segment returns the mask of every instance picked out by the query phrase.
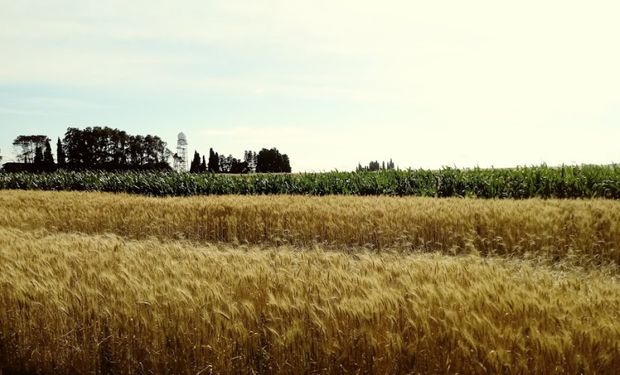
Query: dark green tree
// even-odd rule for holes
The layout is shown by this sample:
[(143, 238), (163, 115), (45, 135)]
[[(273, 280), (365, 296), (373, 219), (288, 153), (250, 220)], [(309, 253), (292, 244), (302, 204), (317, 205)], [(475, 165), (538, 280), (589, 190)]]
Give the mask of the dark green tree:
[(247, 162), (234, 158), (232, 158), (230, 164), (230, 173), (239, 174), (249, 173), (248, 172), (249, 170)]
[(357, 173), (358, 172), (369, 171), (392, 170), (396, 169), (395, 168), (395, 164), (391, 158), (387, 163), (384, 161), (380, 163), (377, 161), (373, 161), (369, 162), (368, 166), (362, 166), (360, 163), (356, 168)]
[(43, 165), (43, 154), (42, 147), (40, 146), (36, 146), (35, 150), (34, 161), (33, 163), (37, 166), (40, 167), (44, 166)]
[(292, 169), (290, 165), (290, 160), (287, 154), (282, 154), (281, 165), (281, 172), (286, 173), (291, 173), (292, 171)]
[(64, 150), (60, 138), (58, 138), (57, 143), (57, 150), (56, 148), (57, 154), (57, 163), (59, 167), (64, 167), (66, 163), (66, 159)]
[(54, 167), (54, 160), (51, 147), (50, 141), (48, 138), (45, 143), (45, 148), (43, 154), (43, 159), (42, 161), (45, 169), (48, 170), (52, 170)]
[(199, 173), (200, 171), (201, 159), (199, 153), (196, 151), (195, 151), (193, 159), (190, 166), (190, 173)]
[(166, 144), (157, 136), (148, 135), (144, 136), (140, 135), (132, 136), (123, 131), (106, 127), (88, 127), (84, 129), (68, 128), (63, 141), (63, 152), (66, 152), (66, 159), (72, 168), (89, 169), (128, 169), (161, 168), (165, 169), (169, 168), (166, 160), (170, 153), (166, 148)]
[(219, 156), (218, 154), (214, 152), (212, 148), (210, 148), (208, 163), (207, 168), (208, 168), (208, 172), (214, 173), (218, 173), (220, 172), (219, 161)]
[(207, 166), (204, 154), (202, 157), (202, 162), (200, 166), (200, 172), (203, 173), (207, 172)]
[(280, 153), (276, 148), (268, 149), (263, 148), (258, 154), (256, 158), (256, 173), (290, 173), (291, 171), (290, 161), (288, 155)]

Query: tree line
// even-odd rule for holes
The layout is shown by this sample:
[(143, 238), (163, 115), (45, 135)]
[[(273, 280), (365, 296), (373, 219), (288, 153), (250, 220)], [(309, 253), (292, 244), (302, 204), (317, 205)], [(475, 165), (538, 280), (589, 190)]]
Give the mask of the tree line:
[[(52, 154), (51, 139), (44, 135), (20, 135), (12, 142), (17, 152), (17, 163), (4, 163), (3, 170), (11, 172), (25, 171), (36, 172), (54, 171), (58, 169), (75, 170), (102, 170), (115, 171), (138, 170), (172, 170), (169, 161), (174, 155), (167, 145), (160, 137), (151, 135), (131, 135), (124, 131), (107, 127), (89, 127), (82, 129), (69, 127), (62, 139), (58, 138), (56, 145), (56, 157)], [(243, 160), (228, 156), (221, 155), (210, 149), (208, 162), (196, 150), (191, 165), (190, 172), (199, 173), (209, 172), (214, 173), (291, 172), (289, 157), (279, 152), (276, 148), (268, 149), (264, 148), (257, 153), (253, 151), (245, 151)]]
[(275, 148), (269, 149), (263, 148), (260, 152), (246, 151), (245, 150), (243, 160), (235, 158), (231, 155), (226, 156), (220, 155), (211, 148), (209, 152), (209, 156), (208, 161), (196, 151), (195, 152), (190, 168), (190, 172), (195, 173), (205, 173), (203, 172), (242, 174), (245, 173), (291, 173), (290, 161), (287, 154), (282, 154)]
[(383, 170), (395, 170), (396, 168), (394, 163), (391, 158), (387, 163), (384, 160), (381, 164), (377, 161), (370, 161), (368, 165), (364, 166), (360, 164), (356, 167), (356, 172), (380, 171)]

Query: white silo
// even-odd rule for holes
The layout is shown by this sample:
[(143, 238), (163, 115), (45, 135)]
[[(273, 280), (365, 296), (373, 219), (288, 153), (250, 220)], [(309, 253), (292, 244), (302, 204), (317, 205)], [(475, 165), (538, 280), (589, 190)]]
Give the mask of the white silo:
[(188, 144), (186, 135), (182, 132), (178, 134), (177, 149), (174, 160), (174, 169), (179, 172), (186, 172), (188, 169), (187, 161), (188, 163)]

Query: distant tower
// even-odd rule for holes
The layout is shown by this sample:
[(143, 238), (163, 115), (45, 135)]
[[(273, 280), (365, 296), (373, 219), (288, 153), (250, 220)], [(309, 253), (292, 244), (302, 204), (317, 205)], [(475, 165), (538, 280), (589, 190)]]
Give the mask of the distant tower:
[(183, 132), (178, 134), (177, 151), (175, 155), (174, 162), (174, 169), (179, 172), (183, 172), (187, 171), (187, 161), (188, 159), (187, 154), (188, 144), (186, 136)]

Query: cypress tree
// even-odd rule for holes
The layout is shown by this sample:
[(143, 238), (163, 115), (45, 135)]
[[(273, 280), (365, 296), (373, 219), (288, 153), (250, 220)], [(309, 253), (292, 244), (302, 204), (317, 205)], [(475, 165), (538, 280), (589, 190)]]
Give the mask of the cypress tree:
[(36, 146), (35, 152), (34, 163), (35, 165), (40, 166), (43, 164), (43, 154), (42, 149), (40, 146)]
[(218, 154), (214, 152), (212, 148), (210, 148), (209, 158), (208, 163), (208, 171), (212, 173), (219, 173), (220, 169), (219, 168), (219, 156)]
[(191, 163), (190, 169), (190, 173), (199, 173), (200, 171), (200, 164), (201, 164), (199, 152), (195, 151), (193, 159)]
[(66, 163), (66, 159), (64, 151), (60, 138), (58, 138), (57, 145), (57, 164), (60, 166), (64, 166)]
[(202, 164), (200, 166), (200, 172), (203, 173), (207, 171), (207, 166), (204, 154), (202, 157)]
[(45, 148), (43, 156), (43, 163), (46, 169), (50, 170), (53, 168), (54, 164), (54, 160), (49, 139), (47, 139), (45, 144)]

